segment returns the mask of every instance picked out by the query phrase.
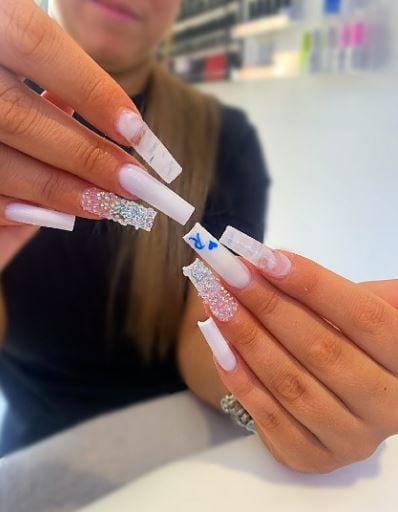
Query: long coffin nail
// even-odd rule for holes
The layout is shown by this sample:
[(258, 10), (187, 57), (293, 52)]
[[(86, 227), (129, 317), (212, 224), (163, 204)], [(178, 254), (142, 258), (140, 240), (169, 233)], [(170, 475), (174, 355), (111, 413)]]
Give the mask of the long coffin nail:
[(279, 251), (273, 250), (235, 228), (228, 226), (220, 239), (221, 243), (233, 251), (246, 259), (252, 263), (265, 273), (271, 277), (277, 278), (281, 278), (286, 276), (290, 273), (292, 266), (291, 262), (287, 256)]
[(35, 206), (23, 203), (8, 203), (4, 210), (4, 214), (7, 219), (12, 221), (30, 225), (45, 227), (68, 231), (73, 231), (76, 219), (75, 216)]
[(228, 321), (233, 317), (237, 310), (238, 304), (236, 300), (222, 285), (220, 281), (201, 260), (196, 259), (192, 264), (183, 268), (183, 274), (190, 279), (197, 290), (204, 303), (208, 305), (215, 317), (224, 322)]
[(211, 349), (216, 360), (223, 369), (228, 372), (232, 371), (236, 366), (237, 362), (234, 354), (213, 319), (210, 318), (204, 322), (198, 322), (197, 324), (204, 337)]
[(140, 155), (154, 170), (158, 175), (168, 183), (171, 183), (182, 171), (181, 167), (166, 148), (143, 120), (136, 112), (128, 110), (123, 110), (120, 114), (116, 127), (118, 132), (129, 142)]
[(131, 164), (127, 164), (121, 168), (119, 175), (119, 180), (120, 184), (126, 191), (144, 201), (173, 219), (183, 225), (189, 220), (195, 209), (194, 207), (165, 185), (161, 183), (140, 167)]
[(136, 229), (142, 229), (148, 231), (152, 229), (155, 218), (157, 214), (153, 209), (145, 207), (135, 202), (119, 197), (118, 195), (95, 188), (90, 188), (83, 192), (81, 199), (81, 205), (84, 210), (99, 216), (99, 217), (114, 221), (124, 226), (132, 226)]
[(224, 247), (206, 230), (197, 222), (190, 232), (183, 237), (186, 242), (230, 285), (237, 288), (244, 288), (251, 282), (251, 275), (249, 269), (234, 255), (230, 251)]

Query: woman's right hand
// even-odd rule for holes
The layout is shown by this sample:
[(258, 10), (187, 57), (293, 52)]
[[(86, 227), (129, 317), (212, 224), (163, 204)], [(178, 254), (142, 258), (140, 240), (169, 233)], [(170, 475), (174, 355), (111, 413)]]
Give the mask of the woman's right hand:
[[(194, 209), (165, 185), (150, 177), (136, 160), (116, 145), (92, 132), (68, 115), (75, 110), (92, 125), (118, 143), (133, 146), (168, 183), (177, 176), (181, 170), (175, 161), (144, 123), (137, 109), (128, 96), (115, 81), (92, 60), (63, 30), (30, 0), (1, 0), (0, 5), (0, 252), (0, 270), (18, 248), (19, 240), (21, 244), (34, 233), (34, 228), (7, 230), (24, 224), (41, 225), (72, 230), (75, 216), (97, 219), (106, 217), (126, 223), (126, 217), (119, 219), (120, 205), (127, 209), (137, 207), (121, 198), (131, 199), (140, 198), (184, 225)], [(48, 100), (36, 94), (25, 85), (21, 77), (28, 77), (47, 91)], [(115, 195), (98, 195), (101, 190)]]

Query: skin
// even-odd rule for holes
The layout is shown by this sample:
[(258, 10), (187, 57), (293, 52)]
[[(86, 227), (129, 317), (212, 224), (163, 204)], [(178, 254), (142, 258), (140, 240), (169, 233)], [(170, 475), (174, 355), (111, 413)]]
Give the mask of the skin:
[[(393, 340), (397, 325), (398, 289), (396, 282), (382, 282), (359, 285), (351, 283), (307, 260), (293, 255), (294, 269), (290, 277), (276, 282), (265, 278), (252, 269), (255, 278), (246, 291), (231, 290), (240, 302), (239, 312), (231, 322), (218, 325), (238, 356), (238, 365), (232, 373), (223, 372), (214, 360), (195, 323), (207, 316), (194, 290), (190, 291), (176, 347), (180, 370), (191, 390), (205, 401), (219, 408), (219, 400), (229, 391), (233, 392), (253, 416), (263, 443), (281, 463), (300, 471), (325, 472), (368, 456), (382, 440), (397, 431), (397, 417), (390, 411), (398, 411), (396, 375), (398, 358)], [(120, 108), (135, 108), (128, 97), (142, 90), (149, 74), (153, 49), (167, 31), (179, 7), (178, 0), (125, 0), (136, 12), (136, 19), (128, 23), (109, 19), (100, 14), (88, 0), (57, 0), (51, 6), (57, 20), (73, 38), (75, 43), (28, 0), (1, 0), (0, 9), (0, 75), (0, 165), (2, 172), (0, 183), (0, 273), (38, 229), (11, 223), (4, 218), (3, 210), (10, 198), (27, 201), (68, 213), (90, 218), (79, 206), (80, 192), (92, 184), (124, 196), (114, 177), (121, 164), (135, 161), (116, 146), (85, 130), (69, 116), (76, 109), (90, 122), (117, 142), (125, 142), (114, 129)], [(50, 91), (40, 100), (20, 83), (20, 76), (29, 76)], [(318, 348), (293, 370), (291, 360), (306, 341)], [(295, 376), (288, 387), (282, 379), (277, 386), (268, 361), (278, 357), (281, 362), (279, 379), (288, 374)], [(0, 341), (6, 325), (6, 311), (0, 295)], [(379, 360), (380, 354), (371, 347), (381, 346), (389, 355), (388, 360)], [(285, 352), (278, 351), (267, 333), (272, 331)], [(32, 187), (24, 187), (22, 176), (30, 173)], [(335, 304), (333, 312), (318, 309), (320, 304)], [(329, 316), (333, 325), (343, 326), (342, 333), (323, 321)], [(344, 301), (347, 292), (352, 300), (348, 306)], [(334, 353), (337, 342), (344, 348)]]
[[(120, 186), (117, 177), (120, 167), (127, 163), (140, 165), (137, 161), (117, 146), (82, 127), (70, 114), (75, 110), (100, 130), (119, 143), (126, 144), (126, 140), (117, 132), (116, 125), (121, 110), (128, 109), (138, 113), (129, 96), (142, 88), (150, 72), (151, 58), (155, 45), (163, 36), (178, 9), (179, 0), (128, 1), (127, 5), (135, 9), (138, 18), (120, 21), (110, 20), (87, 0), (61, 0), (52, 4), (60, 23), (65, 24), (75, 37), (75, 41), (30, 0), (3, 0), (0, 4), (0, 119), (0, 166), (2, 170), (0, 184), (0, 271), (37, 231), (6, 219), (4, 210), (9, 202), (26, 202), (80, 217), (97, 219), (81, 209), (80, 200), (83, 191), (93, 186), (133, 200)], [(20, 79), (26, 75), (49, 91), (41, 98), (24, 86)], [(86, 48), (100, 64), (113, 73), (115, 80), (80, 47)], [(29, 183), (24, 179), (28, 172), (30, 178)]]
[(226, 372), (216, 363), (218, 373), (224, 384), (236, 397), (254, 418), (259, 436), (277, 460), (295, 470), (310, 473), (325, 473), (369, 457), (385, 439), (398, 433), (398, 345), (395, 340), (398, 329), (398, 281), (356, 284), (324, 268), (312, 261), (292, 253), (285, 253), (292, 261), (292, 271), (279, 280), (251, 267), (252, 281), (246, 288), (239, 290), (226, 286), (238, 301), (239, 306), (236, 314), (227, 322), (215, 321), (236, 355), (237, 364), (232, 371)]

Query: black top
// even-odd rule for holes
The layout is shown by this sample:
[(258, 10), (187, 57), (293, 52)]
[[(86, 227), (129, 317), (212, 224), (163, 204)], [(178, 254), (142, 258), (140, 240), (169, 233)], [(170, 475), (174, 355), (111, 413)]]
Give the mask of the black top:
[[(120, 227), (110, 222), (78, 219), (73, 234), (44, 228), (11, 263), (2, 276), (2, 282), (7, 308), (8, 328), (4, 347), (0, 354), (0, 384), (9, 404), (0, 444), (0, 455), (25, 446), (92, 416), (151, 397), (185, 388), (172, 353), (166, 361), (153, 361), (149, 366), (144, 364), (131, 341), (126, 339), (117, 324), (112, 341), (105, 335), (105, 323), (109, 284), (114, 262), (115, 248), (111, 234)], [(228, 223), (259, 239), (263, 238), (267, 189), (269, 182), (256, 133), (242, 112), (233, 108), (221, 107), (221, 123), (216, 170), (218, 186), (210, 192), (202, 224), (218, 238)], [(123, 310), (123, 290), (119, 290), (119, 309)]]

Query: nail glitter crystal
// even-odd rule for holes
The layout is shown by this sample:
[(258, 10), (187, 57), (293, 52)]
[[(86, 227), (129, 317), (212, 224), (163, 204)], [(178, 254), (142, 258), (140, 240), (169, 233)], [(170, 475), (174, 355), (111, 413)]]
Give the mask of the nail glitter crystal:
[(215, 317), (224, 322), (228, 321), (233, 317), (237, 310), (238, 305), (235, 299), (222, 285), (220, 281), (200, 259), (196, 259), (192, 264), (183, 268), (183, 274), (190, 279), (197, 290), (204, 303), (208, 305)]
[(108, 220), (112, 220), (124, 226), (132, 226), (136, 229), (142, 229), (147, 231), (151, 231), (157, 212), (151, 208), (147, 208), (133, 201), (122, 198), (115, 194), (94, 188), (90, 188), (82, 194), (81, 203), (82, 208), (86, 211), (97, 215)]

